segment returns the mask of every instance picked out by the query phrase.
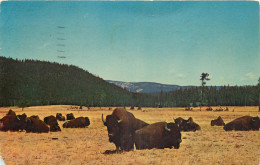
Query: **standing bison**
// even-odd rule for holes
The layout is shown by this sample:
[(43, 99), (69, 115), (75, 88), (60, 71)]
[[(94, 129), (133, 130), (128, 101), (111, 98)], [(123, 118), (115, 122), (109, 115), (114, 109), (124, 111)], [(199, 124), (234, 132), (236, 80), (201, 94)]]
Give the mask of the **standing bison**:
[(231, 130), (240, 131), (244, 131), (255, 130), (259, 130), (260, 125), (260, 121), (259, 117), (244, 116), (239, 118), (238, 118), (230, 122), (224, 126), (224, 130), (227, 131), (233, 131)]
[(143, 127), (148, 125), (147, 123), (141, 120), (135, 118), (133, 114), (129, 112), (122, 108), (116, 108), (111, 115), (106, 116), (106, 120), (103, 119), (103, 113), (102, 116), (102, 120), (108, 131), (109, 141), (114, 143), (116, 146), (116, 150), (118, 153), (119, 149), (120, 149), (124, 151), (129, 151), (134, 149), (134, 137), (135, 131)]
[(188, 131), (192, 131), (196, 132), (194, 131), (199, 130), (201, 129), (199, 125), (193, 121), (193, 119), (191, 117), (187, 120), (184, 119), (180, 117), (176, 119), (175, 118), (175, 123), (177, 124), (181, 131), (188, 132)]
[(63, 126), (63, 128), (84, 128), (90, 125), (90, 122), (88, 117), (79, 117), (77, 118), (72, 120), (64, 123)]
[(181, 133), (178, 126), (174, 123), (159, 122), (157, 123), (151, 124), (136, 131), (135, 132), (135, 141), (136, 149), (149, 149), (156, 148), (161, 149), (166, 148), (170, 148), (175, 147), (173, 148), (178, 149), (182, 141), (181, 138)]
[(216, 119), (211, 121), (211, 126), (225, 126), (225, 124), (222, 118), (220, 116)]

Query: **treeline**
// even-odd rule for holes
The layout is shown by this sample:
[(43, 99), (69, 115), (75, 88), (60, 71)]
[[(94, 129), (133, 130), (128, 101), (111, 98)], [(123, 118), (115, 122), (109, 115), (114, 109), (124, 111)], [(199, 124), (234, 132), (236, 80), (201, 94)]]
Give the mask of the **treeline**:
[[(218, 87), (214, 86), (206, 86), (202, 88), (200, 87), (194, 87), (183, 89), (181, 88), (177, 90), (166, 93), (162, 91), (161, 90), (160, 97), (160, 103), (164, 107), (173, 107), (198, 106), (201, 104), (205, 106), (209, 105), (212, 106), (257, 106), (259, 101), (259, 90), (257, 86), (222, 86)], [(203, 91), (203, 95), (202, 93), (201, 91)]]
[(133, 93), (123, 89), (113, 84), (108, 83), (102, 79), (94, 76), (87, 71), (72, 65), (68, 65), (51, 62), (46, 62), (35, 60), (15, 60), (10, 58), (0, 57), (0, 106), (20, 106), (43, 105), (72, 105), (95, 106), (133, 106), (166, 107), (173, 107), (196, 106), (200, 105), (201, 99), (203, 105), (258, 105), (258, 95), (257, 86), (245, 86), (203, 87), (203, 95), (201, 95), (201, 87), (194, 87), (183, 89), (182, 88), (169, 92), (164, 92), (162, 91), (158, 94), (145, 94)]

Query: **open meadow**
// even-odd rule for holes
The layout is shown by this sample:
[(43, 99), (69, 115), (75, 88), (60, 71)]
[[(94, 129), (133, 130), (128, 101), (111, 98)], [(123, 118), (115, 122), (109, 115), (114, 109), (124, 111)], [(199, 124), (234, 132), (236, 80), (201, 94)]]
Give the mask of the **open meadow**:
[(210, 121), (221, 116), (226, 124), (234, 119), (245, 115), (256, 116), (260, 116), (260, 112), (258, 112), (258, 107), (229, 107), (229, 111), (216, 112), (210, 111), (206, 111), (204, 106), (201, 112), (198, 108), (194, 108), (193, 111), (185, 111), (184, 108), (147, 108), (143, 107), (142, 110), (130, 110), (130, 106), (125, 108), (135, 115), (134, 116), (150, 124), (159, 121), (173, 122), (173, 118), (182, 117), (186, 119), (191, 116), (201, 127), (201, 131), (191, 132), (182, 132), (182, 142), (179, 149), (164, 149), (136, 150), (119, 154), (102, 154), (107, 150), (115, 150), (115, 144), (109, 143), (108, 138), (107, 129), (103, 124), (101, 117), (102, 114), (107, 115), (111, 114), (114, 108), (102, 107), (89, 108), (85, 107), (81, 110), (73, 109), (68, 105), (56, 105), (52, 106), (37, 106), (25, 108), (23, 112), (21, 108), (13, 107), (4, 107), (0, 108), (0, 118), (4, 117), (10, 108), (18, 114), (26, 113), (29, 116), (38, 114), (41, 120), (50, 115), (55, 115), (59, 112), (64, 116), (68, 113), (73, 113), (75, 117), (89, 117), (91, 125), (87, 128), (61, 128), (64, 122), (58, 121), (62, 131), (60, 132), (41, 133), (9, 132), (0, 132), (0, 153), (2, 157), (7, 165), (16, 164), (90, 164), (183, 164), (232, 164), (236, 165), (241, 164), (260, 164), (260, 131), (234, 131), (228, 132), (224, 131), (222, 127), (215, 126), (215, 127), (210, 126)]

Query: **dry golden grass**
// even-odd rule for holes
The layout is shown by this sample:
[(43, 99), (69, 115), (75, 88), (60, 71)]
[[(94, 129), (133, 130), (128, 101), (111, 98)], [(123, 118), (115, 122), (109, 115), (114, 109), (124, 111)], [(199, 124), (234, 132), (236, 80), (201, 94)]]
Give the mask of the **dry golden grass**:
[[(58, 105), (56, 106), (46, 106), (28, 107), (22, 112), (21, 108), (11, 107), (14, 111), (18, 114), (26, 113), (28, 116), (37, 114), (43, 120), (44, 116), (54, 115), (58, 112), (64, 115), (72, 112), (77, 117), (84, 116), (88, 116), (91, 123), (88, 128), (71, 129), (71, 128), (64, 129), (60, 132), (38, 134), (34, 133), (16, 132), (0, 132), (0, 153), (6, 164), (87, 164), (166, 164), (188, 164), (244, 164), (260, 164), (260, 131), (249, 131), (243, 132), (239, 131), (225, 132), (222, 127), (210, 127), (211, 120), (221, 116), (226, 123), (238, 117), (246, 115), (256, 116), (260, 116), (260, 112), (257, 112), (258, 107), (229, 107), (230, 111), (226, 112), (211, 112), (205, 111), (205, 106), (200, 112), (198, 107), (191, 111), (185, 111), (184, 108), (145, 108), (141, 111), (127, 109), (137, 117), (149, 123), (161, 121), (173, 122), (173, 118), (182, 117), (186, 119), (191, 116), (201, 127), (202, 131), (182, 133), (182, 137), (183, 141), (179, 149), (165, 149), (137, 150), (116, 154), (106, 155), (102, 153), (106, 150), (115, 150), (115, 145), (109, 142), (106, 127), (102, 124), (101, 114), (107, 115), (113, 112), (107, 108), (90, 108), (89, 110), (85, 107), (80, 111), (73, 109), (66, 105)], [(10, 108), (0, 108), (0, 119), (6, 114)], [(59, 122), (61, 126), (65, 122)], [(59, 138), (55, 141), (51, 138)]]

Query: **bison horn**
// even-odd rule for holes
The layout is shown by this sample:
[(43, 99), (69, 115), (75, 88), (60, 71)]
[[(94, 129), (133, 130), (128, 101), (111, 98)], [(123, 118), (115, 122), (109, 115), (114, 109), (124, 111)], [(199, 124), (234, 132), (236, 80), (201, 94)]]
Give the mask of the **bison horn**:
[(118, 120), (118, 123), (121, 123), (122, 122), (122, 118), (121, 120)]
[(167, 125), (166, 123), (165, 130), (167, 131), (171, 131), (167, 126)]
[(103, 117), (103, 112), (102, 115), (102, 120), (105, 125), (106, 122)]

